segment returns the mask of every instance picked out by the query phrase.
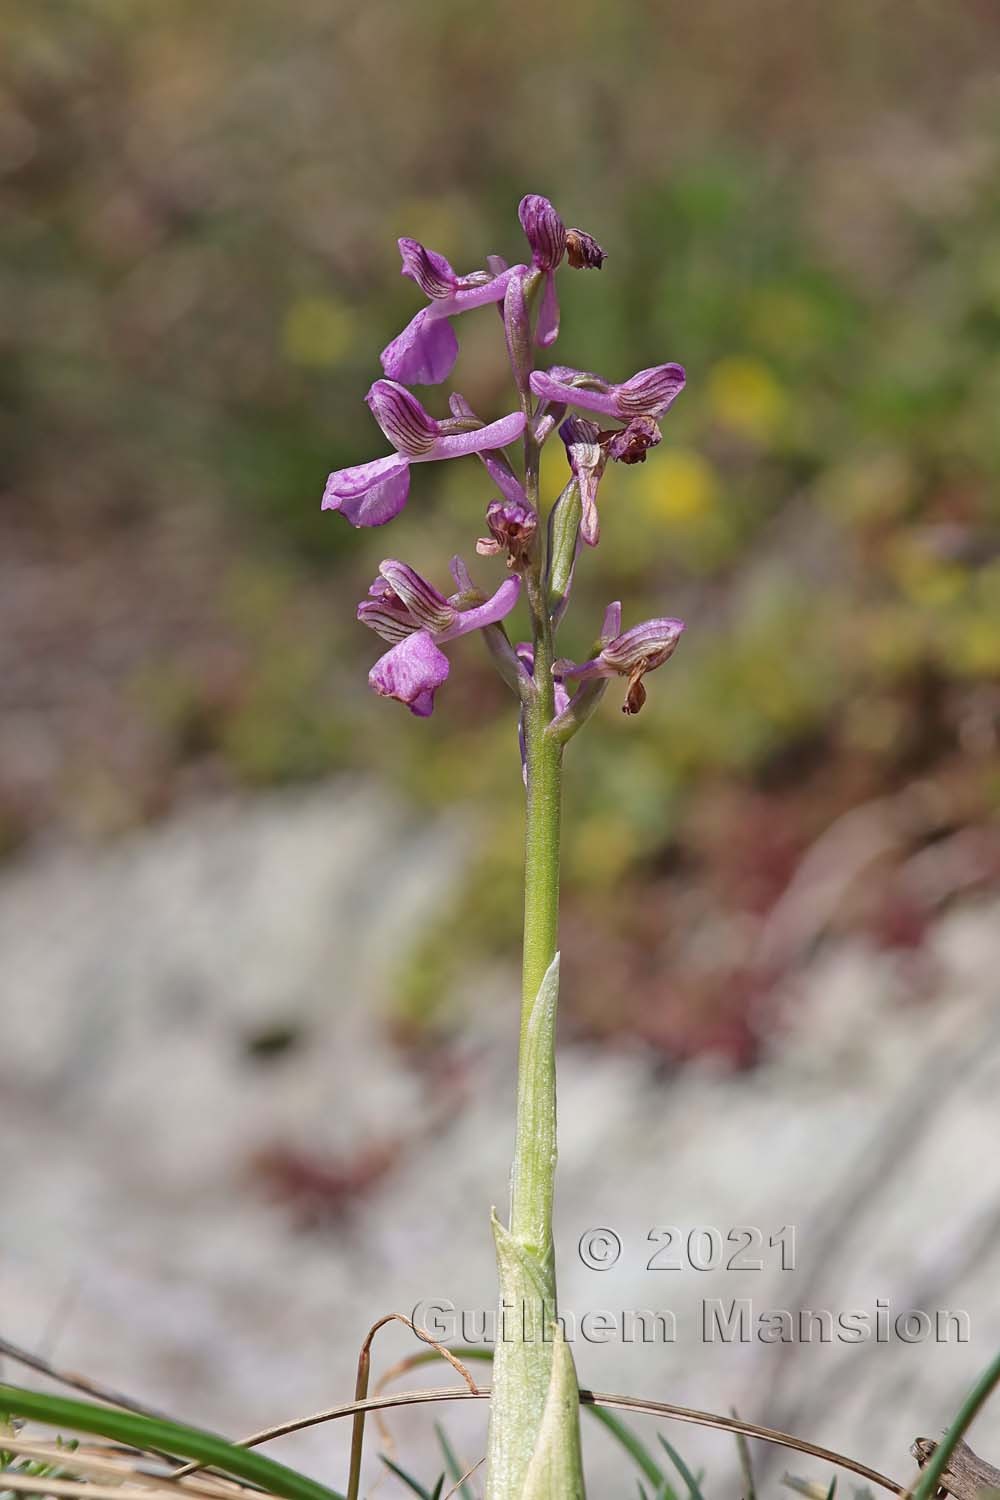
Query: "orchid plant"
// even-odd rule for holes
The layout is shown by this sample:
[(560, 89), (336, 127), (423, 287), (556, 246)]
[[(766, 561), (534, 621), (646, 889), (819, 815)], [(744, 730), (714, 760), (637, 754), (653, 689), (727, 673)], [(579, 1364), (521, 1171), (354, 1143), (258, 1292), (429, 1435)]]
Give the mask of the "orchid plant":
[[(578, 1393), (573, 1359), (558, 1322), (552, 1229), (556, 1126), (554, 1038), (559, 966), (557, 951), (562, 758), (565, 747), (597, 707), (612, 677), (625, 679), (624, 713), (637, 713), (646, 699), (645, 676), (671, 658), (685, 625), (678, 618), (654, 618), (622, 630), (621, 603), (609, 604), (590, 659), (579, 663), (557, 655), (555, 644), (582, 549), (599, 544), (598, 490), (607, 462), (638, 464), (662, 438), (658, 424), (685, 386), (684, 369), (672, 362), (645, 369), (618, 384), (566, 366), (535, 370), (535, 351), (549, 349), (560, 330), (555, 274), (565, 261), (574, 269), (601, 269), (606, 256), (594, 237), (565, 223), (547, 198), (528, 194), (518, 208), (531, 259), (511, 265), (492, 255), (483, 270), (459, 277), (444, 257), (409, 238), (399, 240), (403, 274), (413, 280), (428, 301), (380, 356), (384, 374), (368, 391), (368, 405), (393, 452), (329, 475), (322, 504), (358, 527), (386, 525), (405, 507), (414, 463), (478, 456), (496, 493), (485, 508), (485, 534), (475, 544), (479, 556), (506, 559), (507, 575), (491, 595), (479, 589), (459, 556), (450, 562), (454, 591), (446, 595), (404, 562), (387, 558), (356, 614), (390, 645), (368, 673), (371, 688), (426, 718), (450, 672), (445, 645), (478, 630), (492, 661), (519, 702), (519, 731), (526, 798), (523, 982), (515, 1137), (508, 1223), (492, 1215), (500, 1284), (499, 1336), (495, 1347), (486, 1478), (487, 1500), (563, 1500), (585, 1494), (580, 1457)], [(434, 418), (408, 387), (439, 384), (450, 376), (459, 351), (454, 319), (488, 303), (500, 307), (517, 408), (489, 424), (482, 422), (462, 396), (452, 394), (447, 417)], [(567, 480), (560, 494), (545, 508), (539, 492), (539, 452), (555, 434), (566, 448)], [(530, 615), (531, 641), (512, 643), (505, 623), (523, 594)], [(508, 452), (519, 443), (520, 463)]]

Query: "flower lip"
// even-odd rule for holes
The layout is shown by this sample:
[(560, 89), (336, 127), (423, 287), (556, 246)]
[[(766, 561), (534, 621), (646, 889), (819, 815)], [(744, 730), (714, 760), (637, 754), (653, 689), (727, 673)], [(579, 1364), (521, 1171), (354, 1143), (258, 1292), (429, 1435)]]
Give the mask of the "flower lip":
[(561, 262), (566, 251), (567, 241), (567, 231), (563, 221), (549, 200), (542, 195), (528, 194), (522, 199), (518, 209), (518, 217), (532, 252), (533, 263), (537, 269), (547, 272), (553, 271)]
[(383, 432), (398, 453), (410, 458), (416, 458), (426, 454), (433, 448), (440, 434), (440, 425), (425, 409), (416, 397), (401, 384), (393, 380), (379, 379), (372, 384), (366, 397), (366, 401)]
[(409, 490), (409, 461), (397, 452), (383, 458), (337, 471), (329, 474), (322, 502), (321, 509), (341, 512), (350, 523), (356, 527), (382, 525), (394, 518), (405, 505)]
[(398, 642), (374, 664), (369, 673), (369, 684), (379, 696), (392, 697), (405, 704), (415, 716), (426, 717), (433, 712), (435, 692), (449, 676), (449, 661), (427, 631), (416, 631)]

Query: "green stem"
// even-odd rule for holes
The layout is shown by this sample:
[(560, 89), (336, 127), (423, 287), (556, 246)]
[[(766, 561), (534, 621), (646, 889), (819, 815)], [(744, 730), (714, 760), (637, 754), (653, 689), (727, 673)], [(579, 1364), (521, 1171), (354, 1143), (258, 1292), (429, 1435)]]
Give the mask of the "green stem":
[[(553, 630), (548, 607), (545, 564), (540, 549), (524, 579), (532, 622), (534, 665), (532, 680), (522, 699), (527, 784), (523, 974), (516, 1122), (509, 1229), (494, 1220), (501, 1296), (494, 1364), (486, 1486), (487, 1500), (583, 1500), (577, 1383), (572, 1358), (557, 1321), (552, 1222), (556, 1146), (555, 1013), (558, 990), (558, 931), (562, 745), (547, 729), (555, 713)], [(529, 431), (525, 438), (525, 489), (532, 504), (538, 505), (539, 446)]]
[(927, 1464), (913, 1493), (913, 1500), (931, 1500), (938, 1490), (941, 1478), (955, 1449), (978, 1412), (1000, 1381), (1000, 1355), (997, 1355), (984, 1371), (966, 1397), (952, 1423)]
[(555, 1111), (555, 1058), (551, 1053), (528, 1064), (528, 1026), (537, 995), (557, 951), (558, 935), (562, 746), (545, 732), (554, 715), (554, 686), (550, 669), (553, 658), (550, 624), (539, 594), (537, 613), (533, 603), (535, 695), (525, 708), (525, 743), (527, 775), (524, 882), (525, 886), (522, 991), (517, 1123), (513, 1166), (510, 1228), (513, 1235), (544, 1257), (550, 1247), (555, 1158), (530, 1122)]

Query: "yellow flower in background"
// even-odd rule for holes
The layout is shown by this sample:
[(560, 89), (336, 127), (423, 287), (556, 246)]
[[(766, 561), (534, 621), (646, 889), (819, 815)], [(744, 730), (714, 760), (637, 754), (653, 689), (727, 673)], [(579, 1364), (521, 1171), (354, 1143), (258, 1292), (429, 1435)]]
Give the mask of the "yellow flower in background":
[(337, 365), (348, 352), (354, 340), (355, 320), (349, 309), (329, 296), (310, 296), (297, 299), (287, 310), (282, 331), (282, 347), (285, 357), (291, 364), (324, 369)]
[(969, 583), (969, 572), (956, 562), (938, 555), (914, 537), (904, 534), (895, 540), (888, 553), (887, 562), (889, 572), (903, 595), (922, 608), (942, 608), (956, 602), (966, 590)]
[(710, 372), (708, 380), (708, 405), (711, 416), (721, 425), (758, 443), (765, 443), (772, 438), (785, 419), (788, 408), (787, 396), (770, 368), (760, 360), (749, 356), (734, 356), (719, 361)]
[(662, 448), (639, 470), (633, 469), (629, 479), (635, 497), (651, 521), (664, 521), (681, 528), (696, 527), (715, 513), (721, 491), (718, 476), (712, 465), (696, 451), (683, 448)]

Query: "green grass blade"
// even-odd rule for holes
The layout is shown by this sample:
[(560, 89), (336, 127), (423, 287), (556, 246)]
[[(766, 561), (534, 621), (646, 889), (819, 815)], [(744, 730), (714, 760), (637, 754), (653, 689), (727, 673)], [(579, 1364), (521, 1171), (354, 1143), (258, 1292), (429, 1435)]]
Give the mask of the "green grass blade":
[(95, 1404), (0, 1384), (0, 1412), (102, 1437), (145, 1450), (154, 1449), (218, 1468), (233, 1476), (262, 1487), (285, 1500), (344, 1500), (339, 1493), (254, 1451), (239, 1447), (216, 1435), (200, 1429)]
[[(740, 1431), (734, 1434), (737, 1447), (740, 1467), (744, 1489), (744, 1495), (743, 1500), (757, 1500), (750, 1448), (746, 1435)], [(739, 1420), (737, 1410), (731, 1407), (731, 1414), (735, 1420)]]
[(998, 1354), (980, 1377), (969, 1393), (924, 1470), (913, 1492), (913, 1500), (932, 1500), (939, 1486), (939, 1482), (951, 1456), (978, 1412), (1000, 1380), (1000, 1354)]
[(429, 1491), (417, 1480), (410, 1475), (386, 1455), (382, 1453), (381, 1458), (386, 1467), (414, 1492), (422, 1500), (437, 1500), (442, 1492), (445, 1475), (441, 1475), (433, 1493)]
[(676, 1495), (656, 1460), (635, 1433), (614, 1413), (606, 1408), (587, 1404), (586, 1408), (598, 1422), (605, 1427), (630, 1456), (645, 1476), (656, 1488), (656, 1494), (664, 1500), (677, 1500)]
[(660, 1435), (659, 1440), (664, 1449), (677, 1469), (689, 1493), (690, 1500), (704, 1500), (699, 1482), (682, 1457), (666, 1438)]
[(452, 1481), (457, 1484), (461, 1481), (456, 1493), (463, 1500), (474, 1500), (473, 1492), (469, 1483), (463, 1478), (464, 1470), (452, 1448), (442, 1423), (435, 1423), (435, 1431)]

